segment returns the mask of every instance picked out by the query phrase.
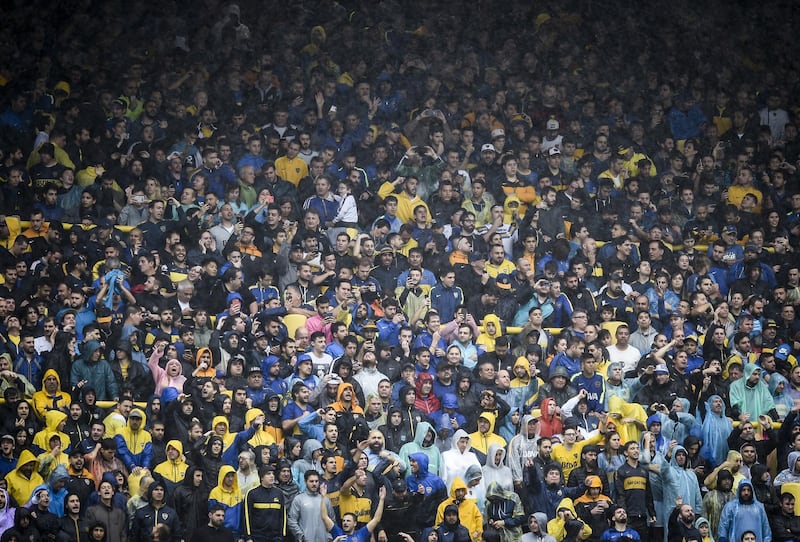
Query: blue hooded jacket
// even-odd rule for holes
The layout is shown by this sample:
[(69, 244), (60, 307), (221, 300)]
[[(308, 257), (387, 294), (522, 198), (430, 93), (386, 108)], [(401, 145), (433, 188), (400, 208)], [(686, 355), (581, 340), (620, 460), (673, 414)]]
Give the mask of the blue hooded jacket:
[[(750, 481), (744, 480), (738, 485), (737, 498), (727, 503), (723, 509), (720, 520), (718, 532), (718, 542), (733, 542), (741, 540), (742, 534), (747, 531), (753, 531), (756, 535), (756, 539), (760, 542), (771, 542), (772, 535), (767, 516), (763, 504), (756, 499), (754, 490)], [(744, 487), (749, 487), (752, 495), (746, 500), (742, 500), (742, 492)]]
[[(411, 473), (406, 480), (407, 487), (409, 492), (415, 495), (419, 495), (419, 489), (421, 485), (424, 492), (421, 496), (422, 500), (417, 510), (419, 524), (428, 527), (434, 525), (438, 505), (447, 498), (447, 489), (442, 479), (435, 475), (429, 472), (429, 457), (424, 453), (420, 452), (416, 452), (409, 455), (409, 459), (417, 462), (419, 468), (417, 473)], [(409, 465), (408, 472), (412, 471)]]
[(58, 492), (54, 488), (59, 481), (66, 481), (69, 477), (66, 467), (63, 465), (57, 465), (50, 475), (47, 489), (49, 490), (51, 501), (48, 510), (60, 517), (64, 517), (64, 506), (66, 497), (68, 492), (64, 485)]

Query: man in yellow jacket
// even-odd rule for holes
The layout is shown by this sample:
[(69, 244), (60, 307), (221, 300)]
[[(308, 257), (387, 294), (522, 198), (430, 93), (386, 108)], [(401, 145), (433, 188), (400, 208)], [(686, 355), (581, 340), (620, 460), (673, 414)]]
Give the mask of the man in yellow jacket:
[(20, 506), (28, 502), (35, 488), (40, 485), (44, 484), (44, 480), (39, 474), (36, 469), (37, 463), (36, 457), (28, 450), (24, 449), (21, 453), (17, 464), (17, 468), (8, 473), (5, 478), (8, 486), (8, 492)]
[(408, 177), (399, 177), (393, 182), (385, 182), (379, 189), (378, 194), (379, 198), (384, 199), (395, 191), (398, 186), (403, 185), (401, 193), (394, 194), (398, 201), (397, 218), (404, 224), (413, 221), (414, 217), (414, 209), (421, 204), (428, 211), (426, 215), (430, 218), (431, 214), (425, 201), (417, 195), (417, 189), (419, 182), (416, 177), (410, 176)]
[(492, 444), (496, 444), (502, 448), (505, 448), (507, 443), (504, 438), (494, 433), (496, 418), (495, 414), (488, 412), (482, 412), (478, 419), (478, 430), (470, 435), (473, 454), (474, 452), (481, 464), (485, 464), (489, 448)]
[(445, 508), (449, 505), (456, 505), (458, 508), (458, 516), (462, 525), (467, 528), (470, 534), (472, 542), (478, 542), (481, 538), (483, 530), (483, 517), (475, 501), (466, 498), (468, 489), (464, 481), (459, 476), (453, 480), (450, 493), (450, 497), (442, 502), (437, 509), (435, 524), (438, 525), (444, 520), (444, 514)]

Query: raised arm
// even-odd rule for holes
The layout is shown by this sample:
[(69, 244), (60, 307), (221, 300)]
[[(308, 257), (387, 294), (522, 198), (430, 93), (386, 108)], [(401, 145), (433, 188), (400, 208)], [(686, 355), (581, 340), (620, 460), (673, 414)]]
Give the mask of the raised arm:
[(380, 522), (382, 518), (383, 511), (386, 494), (386, 490), (385, 486), (381, 486), (379, 490), (379, 502), (375, 513), (372, 519), (368, 522), (366, 527), (371, 534)]
[[(322, 497), (321, 502), (321, 508), (320, 513), (322, 521), (325, 527), (326, 532), (330, 532), (335, 525), (333, 521), (329, 517), (327, 508), (326, 504), (327, 500), (327, 485), (324, 483), (320, 483), (320, 493)], [(379, 509), (382, 510), (382, 500), (380, 506), (379, 504)]]

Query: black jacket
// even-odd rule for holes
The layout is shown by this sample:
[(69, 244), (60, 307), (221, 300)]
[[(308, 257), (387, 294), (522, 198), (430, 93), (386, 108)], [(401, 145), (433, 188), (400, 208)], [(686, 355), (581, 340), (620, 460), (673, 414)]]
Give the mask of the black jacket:
[(160, 524), (164, 524), (170, 528), (171, 536), (171, 541), (177, 541), (183, 539), (183, 530), (181, 522), (176, 511), (171, 507), (164, 505), (157, 509), (152, 504), (149, 504), (137, 510), (132, 521), (131, 536), (131, 542), (152, 542), (152, 530), (155, 525)]
[(287, 512), (283, 493), (276, 487), (265, 488), (262, 484), (248, 492), (245, 498), (243, 512), (243, 523), (245, 535), (245, 539), (252, 539), (257, 542), (272, 540), (277, 537), (285, 537), (287, 533)]

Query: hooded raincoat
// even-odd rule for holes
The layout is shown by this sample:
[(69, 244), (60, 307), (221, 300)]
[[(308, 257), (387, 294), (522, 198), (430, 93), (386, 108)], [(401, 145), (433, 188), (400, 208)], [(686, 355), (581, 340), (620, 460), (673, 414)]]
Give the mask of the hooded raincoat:
[(768, 414), (771, 410), (775, 409), (775, 403), (767, 385), (761, 378), (752, 386), (748, 384), (748, 380), (756, 369), (761, 369), (757, 365), (749, 363), (744, 364), (744, 376), (731, 384), (730, 389), (730, 402), (732, 407), (737, 408), (739, 412), (745, 412), (750, 413), (750, 417), (754, 420), (763, 415)]
[(715, 468), (724, 461), (729, 449), (727, 441), (728, 437), (733, 430), (733, 426), (730, 420), (726, 416), (724, 400), (722, 404), (722, 410), (719, 414), (712, 411), (712, 405), (715, 400), (723, 400), (717, 395), (712, 395), (706, 402), (705, 417), (702, 424), (702, 437), (703, 445), (701, 451), (701, 455), (710, 461)]
[(521, 500), (515, 492), (503, 489), (498, 482), (493, 482), (488, 485), (486, 496), (486, 521), (489, 522), (500, 520), (504, 521), (504, 527), (499, 530), (501, 542), (516, 542), (522, 537), (522, 526), (524, 525), (526, 518)]
[(507, 443), (502, 437), (495, 433), (496, 419), (495, 413), (487, 412), (482, 412), (479, 417), (486, 419), (489, 423), (489, 430), (484, 434), (479, 430), (469, 435), (471, 439), (472, 449), (480, 462), (485, 462), (488, 451), (491, 444), (497, 444), (505, 449)]
[[(501, 489), (508, 491), (513, 491), (514, 487), (511, 469), (506, 464), (506, 449), (495, 443), (490, 445), (486, 460), (482, 469), (483, 475), (483, 483), (488, 487), (494, 482), (498, 483)], [(499, 461), (496, 460), (499, 453)]]
[[(743, 534), (747, 531), (754, 531), (757, 542), (771, 542), (772, 535), (767, 516), (763, 505), (756, 500), (751, 483), (746, 480), (739, 484), (737, 492), (737, 498), (726, 504), (721, 516), (718, 534), (718, 542), (733, 542), (740, 541)], [(741, 491), (748, 486), (751, 490), (750, 497), (744, 498)]]
[[(430, 423), (423, 421), (418, 424), (416, 433), (413, 441), (404, 445), (400, 448), (399, 455), (405, 464), (408, 465), (408, 460), (411, 455), (415, 453), (422, 453), (426, 455), (428, 459), (430, 472), (436, 476), (440, 476), (442, 472), (442, 455), (438, 448), (435, 446), (436, 432), (434, 428)], [(428, 446), (425, 445), (426, 436), (430, 436)], [(410, 471), (406, 471), (408, 476)]]
[[(674, 507), (677, 498), (681, 497), (684, 503), (689, 504), (697, 511), (702, 510), (702, 497), (696, 475), (693, 470), (689, 467), (688, 454), (683, 446), (678, 445), (673, 450), (669, 463), (662, 463), (660, 467), (660, 475), (663, 482), (663, 505), (661, 511), (657, 510), (658, 517), (665, 525)], [(680, 451), (686, 454), (686, 462), (682, 468), (677, 462), (677, 456)]]
[[(475, 453), (471, 452), (472, 438), (462, 429), (458, 429), (453, 436), (452, 448), (442, 454), (442, 462), (443, 466), (442, 471), (444, 475), (442, 478), (447, 486), (451, 489), (453, 483), (456, 478), (461, 478), (462, 482), (467, 469), (471, 465), (475, 465), (480, 469), (481, 465)], [(467, 446), (463, 454), (458, 447), (458, 441), (465, 436), (468, 440)]]
[(456, 496), (456, 491), (460, 489), (467, 490), (467, 486), (461, 477), (456, 477), (452, 482), (450, 493), (450, 497), (442, 502), (437, 509), (435, 524), (438, 525), (444, 520), (444, 511), (447, 506), (452, 504), (458, 507), (460, 523), (467, 528), (474, 541), (481, 538), (474, 535), (477, 533), (482, 533), (484, 521), (476, 503), (470, 499), (464, 499), (459, 501)]

